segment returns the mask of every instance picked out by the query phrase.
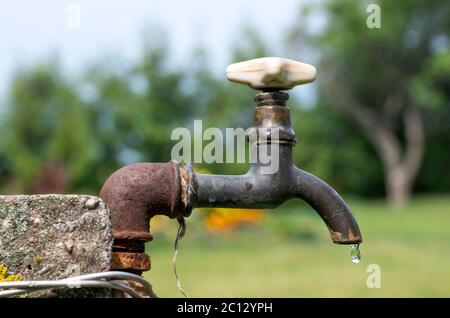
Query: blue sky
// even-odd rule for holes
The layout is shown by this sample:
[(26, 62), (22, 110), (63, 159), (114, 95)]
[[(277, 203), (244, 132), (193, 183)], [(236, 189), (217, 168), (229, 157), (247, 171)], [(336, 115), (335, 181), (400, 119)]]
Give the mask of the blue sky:
[[(296, 0), (240, 0), (215, 1), (197, 0), (184, 1), (166, 0), (162, 1), (148, 0), (111, 1), (103, 0), (74, 0), (70, 1), (54, 0), (27, 1), (23, 0), (2, 2), (0, 14), (0, 96), (4, 97), (5, 91), (14, 69), (18, 66), (27, 65), (46, 58), (56, 53), (65, 69), (74, 75), (90, 62), (94, 61), (106, 53), (116, 53), (128, 59), (133, 59), (138, 55), (143, 31), (149, 25), (160, 25), (167, 31), (174, 54), (170, 58), (174, 65), (181, 65), (190, 55), (194, 46), (204, 45), (214, 58), (212, 67), (218, 72), (222, 72), (230, 61), (229, 54), (233, 39), (239, 36), (240, 26), (247, 24), (256, 26), (267, 41), (276, 44), (279, 40), (280, 32), (290, 25), (297, 16), (300, 1)], [(68, 28), (67, 23), (69, 15), (68, 8), (72, 3), (80, 7), (80, 28)]]

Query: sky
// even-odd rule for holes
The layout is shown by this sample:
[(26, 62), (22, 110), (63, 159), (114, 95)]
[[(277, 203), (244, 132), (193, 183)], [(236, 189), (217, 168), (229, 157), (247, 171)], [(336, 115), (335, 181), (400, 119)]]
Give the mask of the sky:
[(191, 56), (193, 48), (203, 44), (213, 58), (211, 66), (215, 72), (223, 72), (230, 61), (229, 53), (234, 39), (238, 37), (242, 25), (254, 25), (275, 48), (280, 39), (280, 32), (292, 24), (298, 13), (299, 0), (236, 0), (218, 1), (196, 0), (184, 1), (166, 0), (162, 1), (148, 0), (71, 0), (44, 0), (36, 1), (16, 0), (3, 2), (0, 11), (0, 98), (4, 97), (13, 71), (19, 66), (25, 66), (57, 54), (60, 64), (71, 74), (77, 74), (88, 64), (107, 54), (116, 53), (130, 60), (138, 56), (144, 29), (154, 25), (159, 26), (166, 30), (173, 53), (170, 59), (174, 66), (181, 65)]

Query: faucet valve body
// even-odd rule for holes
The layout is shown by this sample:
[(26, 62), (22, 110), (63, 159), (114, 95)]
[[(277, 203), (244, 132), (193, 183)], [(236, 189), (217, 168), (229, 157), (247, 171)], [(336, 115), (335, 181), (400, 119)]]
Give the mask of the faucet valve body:
[[(286, 93), (275, 90), (276, 91), (258, 93), (255, 97), (255, 99), (257, 106), (255, 109), (254, 116), (253, 131), (248, 138), (251, 140), (256, 140), (259, 142), (274, 142), (282, 144), (287, 144), (296, 145), (296, 138), (295, 133), (291, 126), (290, 113), (289, 109), (286, 105), (287, 100), (289, 99), (289, 95)], [(273, 129), (278, 129), (278, 137), (275, 139), (271, 136)], [(265, 138), (259, 138), (259, 134), (265, 133)], [(257, 135), (252, 137), (252, 133)]]

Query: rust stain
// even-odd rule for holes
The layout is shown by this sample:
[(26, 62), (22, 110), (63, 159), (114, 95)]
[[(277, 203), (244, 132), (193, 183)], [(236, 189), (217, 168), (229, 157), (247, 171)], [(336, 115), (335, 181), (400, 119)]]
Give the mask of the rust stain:
[(100, 191), (100, 196), (110, 210), (114, 238), (113, 249), (114, 256), (112, 268), (126, 270), (145, 271), (149, 269), (149, 257), (143, 253), (145, 249), (145, 242), (151, 241), (153, 237), (150, 231), (150, 219), (156, 215), (164, 215), (170, 218), (176, 218), (181, 215), (188, 215), (188, 191), (189, 173), (180, 169), (176, 161), (171, 161), (167, 163), (141, 163), (129, 165), (120, 169), (110, 176)]
[(150, 258), (147, 254), (143, 253), (118, 252), (113, 252), (112, 259), (112, 264), (111, 268), (114, 270), (119, 270), (139, 272), (148, 271), (151, 267), (151, 263)]
[(122, 168), (109, 177), (100, 192), (100, 196), (111, 211), (114, 238), (147, 241), (151, 240), (151, 235), (149, 231), (149, 221), (152, 216), (162, 214), (174, 219), (185, 211), (181, 196), (181, 179), (179, 175), (179, 168), (176, 162), (172, 161), (168, 163), (143, 163), (130, 165)]

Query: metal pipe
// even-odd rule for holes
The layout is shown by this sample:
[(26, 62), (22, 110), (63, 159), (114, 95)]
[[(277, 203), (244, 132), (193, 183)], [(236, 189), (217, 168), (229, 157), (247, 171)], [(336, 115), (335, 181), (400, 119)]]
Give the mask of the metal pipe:
[(360, 230), (348, 206), (335, 190), (322, 180), (292, 165), (292, 145), (280, 145), (280, 168), (275, 174), (259, 174), (260, 164), (252, 165), (248, 173), (240, 176), (230, 176), (199, 174), (194, 174), (194, 207), (256, 208), (276, 208), (290, 199), (297, 198), (304, 200), (319, 214), (329, 230), (333, 243), (344, 244), (353, 244), (362, 242)]
[(279, 170), (273, 174), (262, 174), (261, 169), (264, 165), (260, 163), (251, 164), (249, 171), (244, 175), (233, 176), (202, 174), (193, 174), (193, 207), (214, 207), (237, 208), (276, 208), (290, 198), (290, 190), (289, 190), (292, 161), (292, 150), (290, 145), (280, 145)]
[(114, 241), (113, 246), (112, 269), (128, 271), (139, 274), (150, 269), (150, 258), (145, 252), (145, 242), (152, 241), (149, 224), (150, 218), (155, 215), (165, 215), (173, 219), (181, 215), (188, 215), (186, 204), (186, 200), (181, 198), (187, 196), (182, 190), (179, 165), (174, 161), (167, 163), (143, 163), (128, 165), (118, 170), (107, 179), (100, 192), (100, 196), (106, 204), (110, 210)]
[(111, 212), (112, 217), (113, 235), (116, 240), (125, 240), (148, 241), (152, 239), (149, 229), (149, 220), (153, 215), (160, 214), (173, 218), (177, 217), (183, 210), (183, 206), (181, 200), (181, 182), (179, 168), (178, 164), (174, 160), (167, 163), (141, 163), (129, 165), (120, 169), (110, 176), (105, 183), (100, 192), (100, 196), (107, 204)]

